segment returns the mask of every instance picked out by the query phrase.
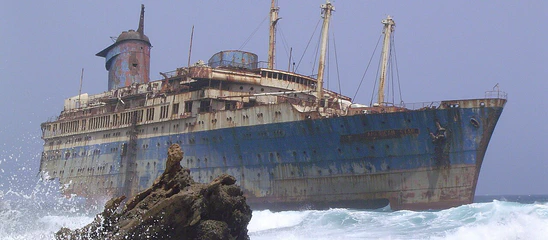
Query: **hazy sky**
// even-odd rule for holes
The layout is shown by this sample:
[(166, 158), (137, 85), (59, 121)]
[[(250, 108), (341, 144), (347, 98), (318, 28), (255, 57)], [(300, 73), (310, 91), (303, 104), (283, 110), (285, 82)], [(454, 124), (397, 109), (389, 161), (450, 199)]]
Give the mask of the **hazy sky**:
[[(376, 1), (341, 0), (332, 2), (336, 7), (331, 27), (331, 43), (336, 42), (342, 94), (353, 97), (382, 30), (381, 20), (389, 13), (396, 22), (395, 42), (403, 99), (407, 103), (466, 98), (480, 98), (497, 83), (508, 93), (509, 99), (489, 145), (478, 183), (477, 194), (548, 194), (548, 162), (546, 156), (548, 129), (547, 118), (548, 88), (547, 75), (548, 38), (547, 27), (548, 1)], [(104, 59), (94, 55), (112, 43), (110, 36), (116, 37), (124, 30), (137, 28), (141, 1), (3, 1), (0, 5), (0, 108), (0, 170), (0, 188), (25, 180), (33, 179), (37, 172), (42, 144), (39, 125), (62, 110), (64, 99), (78, 94), (81, 68), (85, 68), (82, 92), (94, 94), (107, 90), (107, 73), (104, 67)], [(268, 41), (268, 20), (259, 25), (268, 16), (270, 1), (242, 0), (238, 1), (146, 1), (145, 32), (153, 46), (151, 53), (151, 79), (160, 79), (158, 72), (166, 72), (187, 65), (191, 27), (195, 26), (192, 62), (207, 60), (217, 51), (239, 49), (257, 28), (256, 33), (242, 49), (258, 54), (260, 60), (266, 60)], [(324, 1), (301, 1), (279, 0), (280, 12), (277, 59), (278, 67), (286, 70), (288, 59), (287, 48), (292, 47), (294, 58), (300, 59), (320, 17), (320, 5)], [(374, 66), (367, 74), (355, 102), (369, 103), (376, 70)], [(314, 49), (318, 38), (316, 34), (299, 67), (299, 72), (308, 75), (313, 74)], [(335, 65), (334, 49), (331, 45), (328, 89), (339, 91)]]

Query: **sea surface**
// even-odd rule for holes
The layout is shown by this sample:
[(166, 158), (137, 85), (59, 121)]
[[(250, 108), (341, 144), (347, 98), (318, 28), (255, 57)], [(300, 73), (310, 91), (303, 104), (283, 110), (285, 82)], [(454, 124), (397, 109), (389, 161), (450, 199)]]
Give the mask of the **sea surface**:
[[(268, 210), (254, 211), (252, 219), (248, 226), (249, 233), (251, 240), (282, 239), (453, 239), (548, 239), (548, 196), (476, 196), (476, 203), (439, 211), (392, 211), (389, 206), (373, 210), (347, 209), (311, 210), (272, 212)], [(0, 239), (53, 239), (53, 234), (62, 227), (79, 228), (91, 222), (96, 214), (101, 211), (101, 207), (88, 206), (83, 199), (60, 197), (58, 190), (53, 183), (49, 186), (38, 182), (30, 192), (20, 193), (12, 189), (0, 191)]]

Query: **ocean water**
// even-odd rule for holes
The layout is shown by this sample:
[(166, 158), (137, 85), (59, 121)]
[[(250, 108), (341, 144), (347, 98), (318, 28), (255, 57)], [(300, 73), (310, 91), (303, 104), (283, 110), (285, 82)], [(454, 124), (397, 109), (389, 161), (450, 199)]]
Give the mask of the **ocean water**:
[[(253, 217), (248, 227), (251, 240), (285, 239), (456, 239), (548, 239), (548, 196), (479, 196), (476, 203), (439, 211), (392, 211), (389, 206), (374, 210), (342, 209), (290, 211), (274, 212), (267, 210), (253, 212)], [(23, 194), (13, 190), (0, 191), (0, 239), (53, 239), (53, 234), (62, 227), (79, 228), (91, 222), (95, 214), (101, 211), (101, 207), (87, 206), (83, 199), (61, 197), (55, 184), (46, 185), (38, 182), (32, 191)]]

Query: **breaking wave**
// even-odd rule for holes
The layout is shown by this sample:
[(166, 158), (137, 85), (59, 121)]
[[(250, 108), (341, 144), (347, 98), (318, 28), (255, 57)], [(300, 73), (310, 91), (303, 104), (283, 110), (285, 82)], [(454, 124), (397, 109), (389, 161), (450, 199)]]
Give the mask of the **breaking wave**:
[(17, 239), (31, 239), (35, 240), (44, 239), (54, 239), (54, 233), (58, 231), (62, 227), (67, 227), (72, 229), (84, 226), (92, 221), (95, 214), (101, 210), (99, 207), (87, 204), (85, 200), (76, 197), (68, 198), (61, 196), (57, 183), (50, 182), (50, 183), (39, 182), (33, 190), (28, 193), (28, 191), (20, 192), (10, 189), (0, 194), (0, 232), (0, 239), (4, 240)]
[[(524, 203), (502, 200), (489, 200), (489, 202), (471, 204), (440, 211), (393, 211), (388, 207), (376, 210), (332, 209), (320, 211), (314, 210), (273, 212), (268, 210), (253, 212), (253, 217), (248, 227), (250, 238), (254, 240), (279, 239), (447, 239), (545, 239), (548, 234), (548, 204), (545, 197), (533, 202), (529, 197), (522, 199)], [(0, 192), (0, 239), (54, 239), (54, 235), (62, 226), (73, 229), (82, 227), (91, 222), (96, 214), (102, 210), (102, 204), (98, 207), (87, 204), (83, 199), (62, 197), (56, 184), (47, 185), (40, 183), (29, 193), (23, 194), (11, 190)]]
[(324, 211), (316, 211), (315, 210), (287, 212), (255, 211), (251, 222), (248, 227), (251, 239), (350, 239), (483, 239), (545, 239), (548, 234), (548, 204), (539, 202), (530, 204), (493, 200), (492, 202), (472, 204), (441, 211), (425, 211), (421, 212), (409, 211), (391, 211), (388, 207), (376, 210), (364, 210), (332, 209)]

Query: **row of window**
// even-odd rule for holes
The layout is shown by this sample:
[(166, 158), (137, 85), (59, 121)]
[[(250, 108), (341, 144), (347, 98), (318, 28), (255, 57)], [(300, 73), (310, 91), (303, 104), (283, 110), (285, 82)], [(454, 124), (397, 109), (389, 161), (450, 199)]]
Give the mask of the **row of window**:
[[(88, 119), (77, 120), (73, 121), (47, 125), (43, 130), (54, 133), (58, 132), (61, 134), (83, 131), (87, 129), (91, 130), (112, 127), (122, 125), (134, 124), (142, 122), (144, 117), (146, 118), (146, 121), (154, 121), (155, 109), (154, 107), (146, 109), (146, 117), (144, 114), (144, 110), (139, 110), (117, 114), (95, 117)], [(169, 105), (160, 107), (160, 119), (165, 119), (169, 117)], [(179, 103), (172, 104), (172, 114), (179, 114)], [(192, 108), (192, 102), (185, 102), (185, 112), (191, 112)]]
[[(79, 121), (72, 121), (68, 122), (60, 123), (59, 127), (61, 132), (61, 133), (74, 132), (78, 130), (79, 128)], [(55, 131), (57, 126), (55, 124), (54, 127), (54, 131)], [(85, 125), (85, 120), (84, 123)]]
[(315, 86), (315, 82), (298, 76), (290, 75), (283, 73), (274, 72), (262, 71), (261, 73), (262, 77), (267, 78), (274, 79), (283, 80), (300, 84), (303, 84), (307, 86)]
[[(96, 169), (101, 174), (106, 174), (106, 166), (99, 166), (95, 168), (93, 167), (86, 167), (88, 168), (83, 167), (76, 169), (76, 175), (74, 169), (71, 169), (70, 174), (70, 176), (64, 176), (66, 177), (70, 177), (79, 175), (84, 174), (95, 174)], [(53, 172), (53, 176), (51, 177), (56, 177), (58, 172), (59, 174), (59, 178), (63, 176), (65, 171), (64, 170), (60, 170), (59, 172), (55, 171)], [(151, 162), (147, 162), (146, 164), (146, 168), (152, 168), (150, 167), (156, 168), (156, 162), (154, 161), (151, 166)], [(108, 173), (112, 173), (113, 169), (113, 165), (110, 165), (108, 169)], [(136, 168), (139, 164), (135, 162), (135, 164)], [(144, 168), (144, 163), (141, 164)]]

